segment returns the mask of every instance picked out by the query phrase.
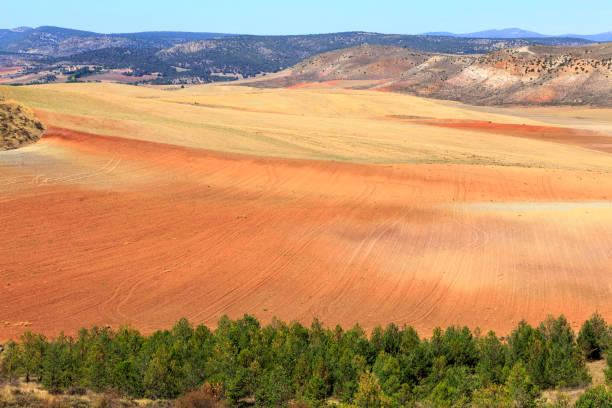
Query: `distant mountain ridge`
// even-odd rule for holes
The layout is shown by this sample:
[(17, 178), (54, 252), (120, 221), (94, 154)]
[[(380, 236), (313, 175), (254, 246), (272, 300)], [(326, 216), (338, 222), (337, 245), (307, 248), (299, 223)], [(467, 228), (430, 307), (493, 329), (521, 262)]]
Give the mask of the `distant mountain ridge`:
[[(421, 51), (455, 55), (482, 54), (501, 49), (522, 47), (534, 44), (561, 46), (580, 46), (593, 43), (589, 40), (579, 39), (546, 37), (537, 39), (469, 38), (444, 36), (384, 34), (358, 31), (326, 34), (270, 36), (224, 34), (220, 33), (154, 32), (103, 34), (86, 31), (47, 26), (35, 28), (22, 28), (10, 30), (0, 30), (0, 67), (23, 67), (18, 73), (7, 74), (5, 81), (12, 83), (41, 83), (68, 80), (71, 76), (66, 74), (78, 67), (98, 67), (96, 72), (118, 70), (129, 77), (121, 79), (127, 82), (151, 82), (159, 84), (178, 83), (199, 83), (239, 79), (267, 73), (274, 73), (320, 53), (366, 44), (402, 47)], [(87, 69), (71, 79), (76, 80), (85, 73), (87, 80), (97, 80)]]
[[(103, 65), (108, 67), (131, 68), (138, 75), (146, 75), (155, 72), (161, 72), (163, 79), (159, 79), (158, 83), (197, 83), (248, 77), (252, 77), (262, 73), (272, 73), (296, 64), (317, 54), (364, 44), (375, 45), (387, 45), (415, 49), (422, 51), (452, 54), (483, 54), (494, 50), (527, 46), (535, 42), (519, 39), (481, 39), (385, 34), (362, 32), (347, 32), (327, 34), (284, 36), (257, 36), (247, 35), (227, 36), (183, 43), (159, 50), (153, 49), (130, 50), (121, 47), (107, 48), (60, 58), (55, 63), (69, 63), (73, 65)], [(551, 45), (568, 45), (577, 46), (591, 43), (585, 40), (547, 39), (542, 42)]]
[[(42, 26), (37, 28), (23, 27), (8, 29), (0, 29), (0, 52), (36, 54), (54, 57), (73, 55), (83, 52), (116, 47), (135, 49), (140, 48), (150, 48), (163, 49), (186, 43), (229, 37), (258, 41), (274, 38), (277, 42), (293, 38), (332, 38), (341, 35), (346, 39), (348, 34), (352, 34), (355, 39), (363, 42), (363, 38), (366, 34), (369, 40), (383, 36), (402, 39), (404, 44), (385, 43), (385, 45), (397, 45), (437, 52), (477, 53), (488, 52), (494, 49), (506, 47), (490, 41), (482, 46), (477, 46), (475, 42), (462, 44), (434, 37), (475, 38), (484, 38), (496, 40), (534, 38), (542, 39), (546, 45), (580, 45), (554, 37), (517, 29), (493, 30), (467, 34), (456, 34), (444, 32), (424, 35), (403, 35), (356, 32), (307, 35), (263, 36), (205, 32), (183, 32), (157, 31), (130, 33), (114, 33), (108, 34), (50, 26)], [(612, 41), (612, 33), (592, 35), (593, 39), (580, 38), (584, 41), (605, 41), (607, 34)], [(347, 39), (345, 47), (358, 45), (355, 41)], [(321, 52), (340, 47), (333, 44), (325, 50), (318, 50)], [(436, 43), (444, 44), (437, 48)], [(510, 47), (517, 45), (509, 43)]]
[(81, 52), (113, 47), (140, 48), (164, 48), (187, 42), (226, 36), (231, 34), (200, 32), (148, 32), (104, 34), (88, 31), (79, 30), (50, 26), (42, 26), (37, 28), (23, 27), (12, 29), (0, 29), (0, 51), (22, 53), (37, 54), (51, 56), (62, 56), (71, 55)]
[(460, 34), (448, 32), (432, 32), (424, 33), (424, 35), (441, 36), (447, 36), (463, 38), (484, 38), (507, 39), (516, 39), (521, 38), (525, 39), (546, 38), (571, 38), (582, 39), (597, 42), (607, 42), (612, 41), (612, 31), (603, 33), (586, 35), (582, 34), (547, 35), (536, 32), (525, 30), (519, 28), (513, 27), (514, 28), (496, 29)]

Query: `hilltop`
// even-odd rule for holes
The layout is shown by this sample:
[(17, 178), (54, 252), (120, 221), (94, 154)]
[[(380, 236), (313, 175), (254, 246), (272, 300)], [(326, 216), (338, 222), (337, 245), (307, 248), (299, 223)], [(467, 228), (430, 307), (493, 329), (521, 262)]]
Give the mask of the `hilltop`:
[(511, 49), (498, 50), (484, 55), (456, 55), (424, 52), (396, 47), (362, 46), (326, 53), (307, 60), (273, 77), (249, 82), (249, 85), (263, 87), (335, 87), (384, 90), (409, 93), (417, 95), (484, 105), (517, 104), (590, 104), (602, 106), (612, 106), (612, 42), (582, 47), (557, 47), (532, 45)]

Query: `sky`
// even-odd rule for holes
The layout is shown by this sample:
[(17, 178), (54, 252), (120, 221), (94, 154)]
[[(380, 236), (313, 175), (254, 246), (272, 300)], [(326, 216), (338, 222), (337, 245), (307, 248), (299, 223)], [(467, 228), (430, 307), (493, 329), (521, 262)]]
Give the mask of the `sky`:
[(412, 34), (434, 31), (444, 31), (463, 33), (495, 28), (517, 27), (550, 35), (571, 33), (588, 34), (612, 31), (612, 0), (434, 0), (379, 0), (375, 1), (343, 0), (283, 0), (145, 0), (64, 0), (60, 1), (40, 0), (23, 0), (15, 1), (1, 0), (3, 4), (0, 13), (0, 28), (49, 25), (107, 33), (150, 31), (188, 31), (251, 34), (301, 34), (349, 31), (365, 31), (385, 33)]

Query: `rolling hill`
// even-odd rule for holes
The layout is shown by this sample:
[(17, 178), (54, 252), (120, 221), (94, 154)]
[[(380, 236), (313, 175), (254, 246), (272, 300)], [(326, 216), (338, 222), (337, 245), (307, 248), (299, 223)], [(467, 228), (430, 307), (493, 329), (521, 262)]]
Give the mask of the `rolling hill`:
[(314, 57), (272, 77), (249, 82), (250, 85), (265, 87), (337, 87), (384, 90), (409, 93), (417, 95), (484, 105), (519, 104), (590, 104), (602, 106), (612, 106), (612, 42), (584, 47), (552, 47), (533, 45), (512, 49), (498, 50), (485, 55), (471, 55), (463, 56), (429, 53), (395, 47), (365, 46), (331, 52)]

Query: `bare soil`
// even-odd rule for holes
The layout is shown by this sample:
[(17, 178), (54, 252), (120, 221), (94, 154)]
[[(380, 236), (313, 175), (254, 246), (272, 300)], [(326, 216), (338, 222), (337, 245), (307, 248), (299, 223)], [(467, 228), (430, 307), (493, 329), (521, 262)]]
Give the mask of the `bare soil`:
[(50, 126), (40, 143), (0, 155), (0, 299), (0, 341), (30, 330), (52, 335), (90, 325), (130, 325), (146, 333), (170, 326), (181, 316), (213, 326), (223, 313), (236, 318), (247, 312), (269, 323), (273, 316), (308, 323), (316, 316), (328, 325), (361, 323), (366, 328), (390, 322), (412, 325), (425, 334), (438, 325), (465, 324), (507, 333), (523, 318), (535, 323), (549, 314), (565, 313), (575, 328), (596, 309), (607, 319), (612, 318), (610, 266), (612, 262), (612, 177), (606, 172), (456, 164), (360, 164), (222, 153), (147, 141), (99, 135)]

